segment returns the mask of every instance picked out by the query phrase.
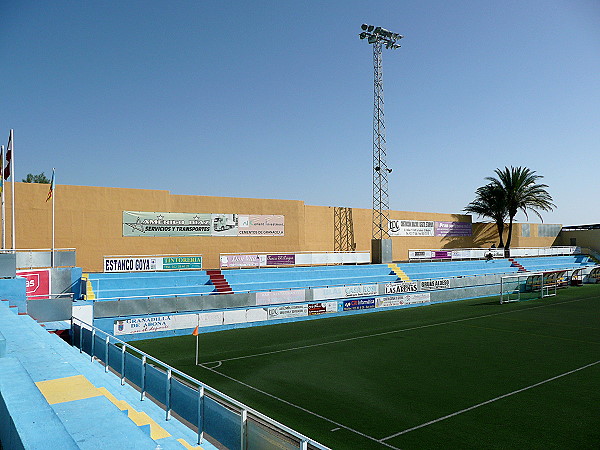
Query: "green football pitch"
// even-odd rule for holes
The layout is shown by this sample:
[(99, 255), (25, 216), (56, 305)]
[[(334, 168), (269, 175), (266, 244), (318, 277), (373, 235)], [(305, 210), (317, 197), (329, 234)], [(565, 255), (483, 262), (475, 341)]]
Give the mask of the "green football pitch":
[(286, 425), (334, 449), (441, 448), (600, 448), (600, 284), (561, 289), (558, 296), (500, 305), (498, 297), (460, 301), (427, 306), (217, 332), (199, 335), (201, 365), (195, 366), (195, 336), (187, 336), (132, 342), (136, 347)]

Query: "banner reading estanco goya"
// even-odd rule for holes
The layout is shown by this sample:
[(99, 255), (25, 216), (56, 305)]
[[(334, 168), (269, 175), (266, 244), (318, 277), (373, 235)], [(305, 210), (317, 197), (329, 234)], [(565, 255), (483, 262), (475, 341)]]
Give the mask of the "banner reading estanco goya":
[(147, 257), (143, 256), (127, 257), (104, 257), (104, 272), (127, 272), (150, 271), (187, 270), (198, 270), (202, 269), (202, 255), (188, 256), (163, 256)]
[(132, 236), (170, 237), (181, 236), (284, 236), (284, 215), (250, 215), (228, 214), (194, 213), (154, 212), (123, 211), (123, 236), (127, 237)]

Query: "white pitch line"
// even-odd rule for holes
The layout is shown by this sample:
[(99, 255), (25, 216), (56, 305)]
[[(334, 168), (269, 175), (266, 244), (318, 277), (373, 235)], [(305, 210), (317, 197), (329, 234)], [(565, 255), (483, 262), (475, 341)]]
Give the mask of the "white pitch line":
[(486, 401), (470, 407), (436, 419), (419, 425), (402, 431), (381, 439), (379, 441), (383, 443), (385, 441), (410, 432), (436, 423), (448, 419), (491, 403), (502, 399), (522, 392), (536, 387), (574, 373), (593, 366), (600, 363), (600, 360), (589, 364), (553, 377), (534, 384), (511, 392)]
[(258, 353), (254, 354), (222, 359), (203, 363), (200, 365), (217, 363), (250, 358), (310, 348), (334, 344), (356, 340), (393, 334), (406, 332), (421, 329), (467, 321), (483, 318), (514, 313), (522, 311), (547, 307), (585, 300), (586, 299), (579, 299), (545, 305), (540, 305), (529, 308), (495, 313), (443, 322), (409, 328), (394, 330), (342, 339), (288, 348), (284, 349)]
[[(255, 391), (265, 395), (283, 403), (319, 418), (335, 425), (339, 428), (345, 429), (351, 432), (395, 450), (400, 450), (400, 449), (380, 440), (344, 425), (326, 417), (283, 399), (274, 395), (243, 382), (218, 371), (212, 368), (206, 367), (205, 368), (228, 379)], [(335, 429), (330, 431), (336, 431)]]

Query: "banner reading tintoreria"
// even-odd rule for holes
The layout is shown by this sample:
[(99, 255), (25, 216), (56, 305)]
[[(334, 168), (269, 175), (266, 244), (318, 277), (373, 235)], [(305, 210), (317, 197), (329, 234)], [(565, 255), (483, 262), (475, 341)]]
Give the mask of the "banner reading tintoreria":
[(161, 237), (184, 236), (284, 236), (284, 215), (250, 215), (228, 214), (153, 212), (123, 211), (123, 236), (146, 236)]

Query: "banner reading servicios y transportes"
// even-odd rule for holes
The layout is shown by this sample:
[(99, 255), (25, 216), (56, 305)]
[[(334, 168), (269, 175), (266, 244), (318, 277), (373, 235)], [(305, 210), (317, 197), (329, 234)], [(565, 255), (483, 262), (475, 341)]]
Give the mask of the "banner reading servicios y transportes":
[(191, 236), (284, 236), (284, 215), (247, 215), (231, 214), (197, 213), (149, 212), (123, 211), (123, 236), (139, 236), (162, 237)]

